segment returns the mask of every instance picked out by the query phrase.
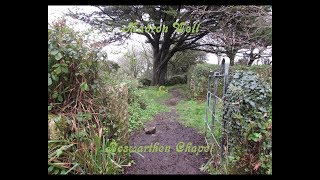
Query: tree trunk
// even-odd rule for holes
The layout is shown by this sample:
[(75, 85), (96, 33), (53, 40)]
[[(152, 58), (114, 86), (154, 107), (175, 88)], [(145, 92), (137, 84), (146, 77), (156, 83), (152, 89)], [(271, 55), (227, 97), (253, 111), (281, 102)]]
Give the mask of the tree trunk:
[(255, 59), (254, 59), (251, 55), (248, 63), (248, 66), (251, 66), (253, 63)]
[(236, 49), (232, 49), (234, 50), (227, 50), (226, 53), (230, 60), (230, 66), (233, 66), (234, 64), (235, 56), (238, 50)]
[(234, 65), (235, 55), (236, 54), (232, 54), (229, 56), (230, 62), (230, 66), (233, 66)]
[(174, 52), (172, 51), (163, 51), (160, 57), (158, 54), (156, 49), (155, 51), (154, 49), (154, 57), (153, 70), (153, 74), (152, 85), (155, 86), (160, 85), (160, 86), (165, 84), (166, 79), (168, 62), (170, 59), (174, 54)]
[(161, 67), (157, 66), (158, 63), (155, 63), (153, 67), (153, 78), (152, 85), (164, 85), (166, 80), (167, 68), (167, 63), (164, 63)]
[(249, 59), (248, 66), (251, 66), (255, 60), (260, 58), (261, 57), (260, 52), (258, 54), (254, 54), (253, 51), (255, 49), (251, 49), (251, 51), (249, 55)]

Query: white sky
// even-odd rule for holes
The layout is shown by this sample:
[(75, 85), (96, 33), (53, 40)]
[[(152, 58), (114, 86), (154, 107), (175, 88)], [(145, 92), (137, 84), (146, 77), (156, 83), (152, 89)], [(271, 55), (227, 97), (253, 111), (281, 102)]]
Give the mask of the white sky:
[[(126, 40), (125, 44), (118, 46), (110, 44), (103, 48), (107, 53), (108, 57), (109, 60), (116, 61), (121, 55), (123, 53), (127, 50), (129, 46), (128, 45), (132, 46), (137, 46), (137, 47), (141, 46), (139, 42), (144, 42), (146, 41), (146, 37), (142, 35), (134, 34), (132, 34), (130, 38), (131, 39)], [(48, 23), (50, 23), (54, 20), (58, 18), (63, 16), (64, 13), (68, 12), (68, 8), (69, 9), (74, 11), (76, 9), (89, 13), (97, 9), (96, 7), (90, 6), (48, 6)], [(67, 24), (72, 26), (76, 31), (82, 31), (87, 29), (91, 26), (80, 21), (75, 20), (71, 18), (67, 18)], [(211, 53), (207, 53), (207, 62), (213, 64), (218, 64), (218, 59), (216, 55)], [(242, 55), (238, 53), (235, 58), (235, 60), (240, 59)], [(220, 59), (225, 58), (229, 62), (229, 58), (225, 56), (224, 56)]]

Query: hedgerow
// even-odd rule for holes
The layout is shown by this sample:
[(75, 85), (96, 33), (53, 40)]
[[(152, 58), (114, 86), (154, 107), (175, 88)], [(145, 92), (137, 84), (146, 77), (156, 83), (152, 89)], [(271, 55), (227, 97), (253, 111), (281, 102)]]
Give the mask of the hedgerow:
[(128, 162), (128, 153), (112, 153), (106, 152), (106, 149), (112, 141), (127, 144), (128, 132), (128, 88), (131, 89), (130, 84), (122, 82), (117, 85), (111, 83), (118, 81), (110, 73), (116, 74), (116, 68), (110, 67), (110, 63), (98, 60), (98, 51), (88, 43), (83, 35), (75, 32), (66, 25), (66, 21), (62, 19), (55, 22), (48, 30), (48, 174), (112, 174), (124, 171), (122, 165)]
[(228, 153), (227, 153), (229, 173), (239, 174), (247, 173), (254, 174), (272, 174), (272, 91), (269, 85), (261, 78), (251, 71), (236, 71), (233, 76), (233, 80), (230, 83), (225, 97), (223, 113), (223, 121), (225, 124), (224, 136), (227, 140)]
[[(215, 72), (219, 71), (220, 67), (219, 65), (204, 63), (202, 64), (197, 64), (196, 66), (192, 67), (190, 71), (188, 73), (188, 84), (190, 91), (191, 96), (192, 98), (201, 99), (205, 99), (206, 97), (208, 82), (208, 78), (210, 70), (211, 71)], [(272, 74), (272, 66), (268, 65), (250, 66), (251, 67), (245, 66), (236, 65), (234, 66), (230, 66), (229, 73), (229, 82), (231, 81), (234, 73), (237, 70), (251, 71), (255, 72), (262, 78), (267, 82), (269, 83), (271, 82)], [(218, 88), (217, 93), (220, 98), (222, 96), (223, 84), (223, 78), (220, 78), (218, 82)]]

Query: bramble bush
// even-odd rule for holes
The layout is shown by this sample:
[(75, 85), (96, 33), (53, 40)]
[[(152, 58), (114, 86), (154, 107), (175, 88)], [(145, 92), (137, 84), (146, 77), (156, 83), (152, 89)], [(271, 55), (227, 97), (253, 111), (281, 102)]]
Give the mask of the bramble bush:
[(117, 86), (111, 83), (116, 81), (109, 73), (115, 73), (116, 69), (114, 65), (111, 68), (110, 63), (98, 60), (97, 50), (87, 43), (83, 35), (75, 32), (67, 26), (66, 27), (66, 20), (62, 19), (55, 22), (48, 30), (48, 137), (48, 174), (111, 174), (118, 173), (123, 171), (123, 164), (127, 164), (129, 155), (128, 153), (107, 153), (106, 149), (112, 141), (127, 143), (127, 134), (128, 85), (125, 83), (121, 83)]
[[(67, 26), (64, 19), (54, 22), (52, 29), (48, 29), (48, 101), (49, 105), (48, 110), (52, 112), (64, 110), (68, 111), (81, 99), (86, 98), (94, 90), (90, 87), (95, 84), (97, 79), (97, 74), (98, 64), (96, 58), (96, 52), (90, 50), (88, 46), (84, 44), (84, 39)], [(64, 109), (60, 108), (64, 106)]]

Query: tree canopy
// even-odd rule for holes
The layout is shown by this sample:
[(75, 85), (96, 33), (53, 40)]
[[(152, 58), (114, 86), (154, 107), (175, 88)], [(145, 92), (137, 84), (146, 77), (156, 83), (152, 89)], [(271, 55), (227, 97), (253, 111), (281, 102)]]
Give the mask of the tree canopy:
[(147, 39), (146, 43), (150, 43), (153, 51), (153, 72), (152, 85), (163, 85), (166, 77), (168, 63), (177, 52), (188, 50), (198, 50), (216, 53), (221, 52), (228, 55), (233, 66), (235, 55), (239, 49), (244, 48), (252, 49), (252, 47), (265, 46), (271, 43), (271, 26), (265, 22), (269, 22), (267, 16), (271, 8), (262, 6), (186, 6), (178, 5), (174, 6), (162, 5), (143, 6), (141, 5), (135, 5), (131, 6), (96, 6), (97, 10), (91, 13), (71, 12), (67, 15), (83, 21), (109, 35), (105, 42), (122, 42), (129, 37), (133, 33), (144, 35)]

